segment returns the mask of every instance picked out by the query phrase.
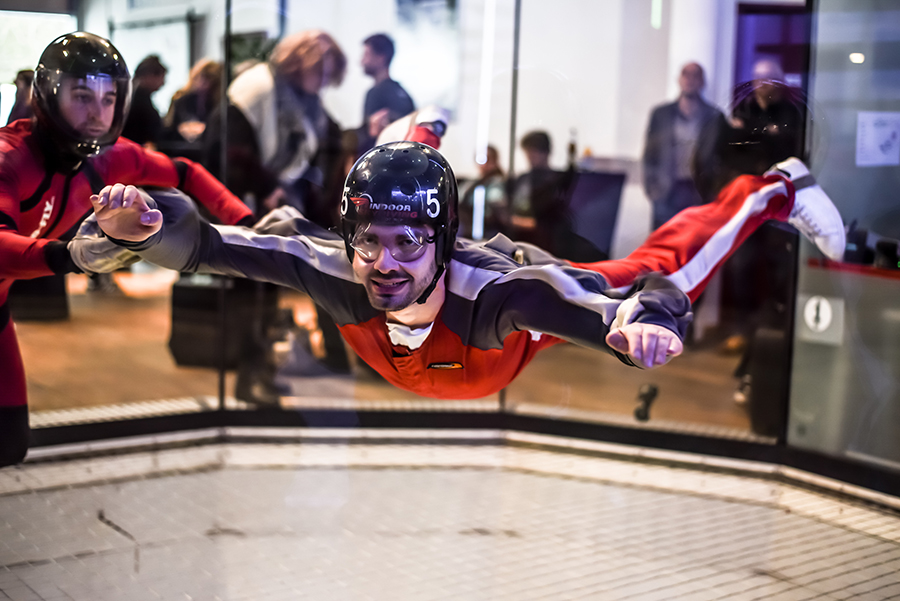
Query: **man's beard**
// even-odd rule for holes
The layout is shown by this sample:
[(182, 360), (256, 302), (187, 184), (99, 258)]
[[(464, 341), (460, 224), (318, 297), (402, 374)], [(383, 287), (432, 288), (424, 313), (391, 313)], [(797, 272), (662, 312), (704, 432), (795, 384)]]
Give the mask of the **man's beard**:
[[(414, 304), (432, 282), (437, 271), (437, 265), (432, 265), (428, 275), (418, 280), (409, 279), (405, 285), (403, 293), (398, 295), (386, 295), (377, 293), (371, 281), (366, 283), (366, 289), (369, 301), (373, 308), (380, 311), (393, 312), (400, 311)], [(401, 277), (410, 277), (399, 272), (390, 272), (383, 277), (393, 277), (397, 275)]]

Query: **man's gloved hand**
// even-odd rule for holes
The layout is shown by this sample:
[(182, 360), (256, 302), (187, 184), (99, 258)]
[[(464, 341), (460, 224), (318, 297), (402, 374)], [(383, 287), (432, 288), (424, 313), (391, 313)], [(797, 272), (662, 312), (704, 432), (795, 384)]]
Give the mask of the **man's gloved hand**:
[(98, 195), (90, 196), (98, 226), (109, 236), (124, 241), (141, 242), (161, 230), (163, 217), (161, 212), (154, 208), (155, 204), (147, 193), (131, 185), (117, 184), (104, 187)]
[(606, 342), (611, 348), (619, 352), (630, 356), (638, 366), (648, 368), (664, 365), (672, 358), (681, 354), (683, 350), (683, 343), (676, 333), (661, 326), (634, 322), (613, 330), (607, 335)]
[(91, 215), (81, 225), (76, 235), (67, 245), (71, 259), (81, 271), (95, 273), (110, 273), (138, 262), (140, 258), (134, 253), (111, 242), (100, 228), (96, 220), (96, 216)]

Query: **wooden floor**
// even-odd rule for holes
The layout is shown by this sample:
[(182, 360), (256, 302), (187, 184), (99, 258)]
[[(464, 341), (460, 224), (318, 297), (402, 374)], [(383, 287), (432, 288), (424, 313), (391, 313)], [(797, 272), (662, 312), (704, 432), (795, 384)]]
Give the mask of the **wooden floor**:
[[(137, 275), (115, 274), (126, 295), (117, 296), (86, 292), (85, 276), (69, 276), (71, 319), (57, 322), (17, 322), (17, 329), (26, 366), (30, 406), (34, 411), (213, 395), (218, 392), (218, 378), (215, 370), (177, 367), (167, 349), (170, 321), (169, 290), (175, 274), (162, 270)], [(632, 421), (638, 390), (645, 383), (655, 383), (661, 390), (651, 412), (651, 424), (659, 421), (748, 432), (749, 422), (746, 409), (732, 401), (736, 383), (731, 375), (739, 358), (720, 354), (714, 349), (690, 349), (673, 363), (658, 369), (644, 371), (626, 367), (611, 356), (569, 345), (560, 345), (543, 352), (506, 391), (507, 406), (532, 407), (557, 416), (588, 411)], [(377, 378), (348, 376), (332, 378), (296, 378), (289, 380), (294, 392), (290, 402), (301, 403), (303, 398), (330, 396), (349, 399), (421, 399), (415, 395), (397, 389)], [(297, 321), (311, 326), (314, 319), (310, 303), (299, 294), (289, 296), (283, 301), (293, 307)], [(233, 374), (227, 377), (227, 393), (233, 392)]]

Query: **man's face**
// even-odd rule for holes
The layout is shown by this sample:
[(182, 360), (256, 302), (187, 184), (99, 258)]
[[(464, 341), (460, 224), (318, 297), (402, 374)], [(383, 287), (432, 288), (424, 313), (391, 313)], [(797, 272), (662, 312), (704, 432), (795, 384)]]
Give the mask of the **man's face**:
[(490, 150), (489, 149), (486, 154), (485, 163), (478, 163), (476, 158), (476, 163), (478, 166), (479, 176), (484, 177), (495, 172), (499, 167), (498, 155)]
[(370, 45), (364, 45), (364, 52), (361, 62), (364, 72), (367, 76), (374, 76), (384, 65), (384, 58), (373, 51)]
[(547, 168), (549, 164), (549, 154), (542, 150), (526, 147), (523, 150), (530, 165), (531, 169)]
[(64, 78), (60, 84), (58, 95), (58, 102), (62, 117), (78, 134), (87, 139), (99, 138), (108, 132), (114, 120), (117, 95), (115, 82), (110, 77), (96, 76), (89, 76), (85, 78)]
[(417, 300), (431, 283), (437, 270), (435, 259), (436, 248), (434, 242), (424, 242), (424, 252), (412, 261), (398, 261), (391, 253), (401, 255), (403, 246), (410, 244), (408, 229), (415, 231), (419, 239), (433, 236), (433, 229), (425, 227), (413, 228), (403, 225), (370, 225), (357, 236), (364, 236), (366, 246), (377, 249), (373, 258), (364, 258), (357, 249), (352, 263), (353, 269), (358, 279), (365, 286), (370, 303), (375, 309), (383, 311), (397, 311), (407, 308)]
[(146, 78), (146, 84), (145, 86), (151, 94), (157, 91), (162, 88), (165, 84), (166, 80), (166, 74), (164, 73), (159, 75), (153, 75)]
[(704, 87), (705, 81), (703, 69), (697, 63), (692, 63), (685, 66), (682, 71), (681, 75), (679, 79), (679, 84), (683, 95), (690, 97), (694, 97), (698, 96)]
[(772, 82), (778, 82), (780, 83), (784, 81), (784, 75), (783, 71), (779, 65), (773, 61), (767, 60), (761, 60), (756, 63), (753, 68), (753, 80), (755, 84), (755, 93), (758, 98), (767, 98), (771, 100), (779, 100), (781, 93), (781, 87), (773, 84)]
[(311, 95), (318, 95), (324, 87), (330, 84), (334, 75), (335, 70), (334, 61), (331, 56), (326, 55), (323, 60), (321, 65), (321, 69), (311, 69), (304, 71), (299, 71), (296, 76), (295, 84), (305, 93)]

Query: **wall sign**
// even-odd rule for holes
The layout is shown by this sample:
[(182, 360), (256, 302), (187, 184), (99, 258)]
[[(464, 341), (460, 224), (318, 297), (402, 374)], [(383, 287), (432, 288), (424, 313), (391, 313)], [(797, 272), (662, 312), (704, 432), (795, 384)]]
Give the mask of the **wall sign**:
[(884, 112), (860, 111), (858, 115), (857, 127), (856, 166), (883, 166), (900, 165), (900, 112)]
[(834, 345), (841, 345), (843, 341), (844, 319), (844, 299), (835, 297), (827, 297), (816, 295), (799, 295), (797, 335), (799, 340)]

